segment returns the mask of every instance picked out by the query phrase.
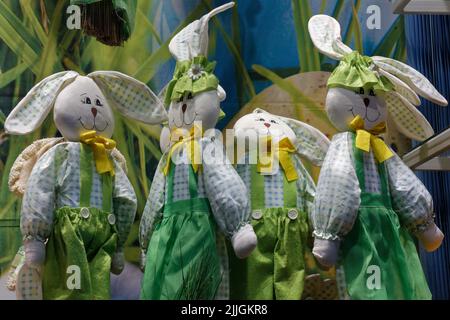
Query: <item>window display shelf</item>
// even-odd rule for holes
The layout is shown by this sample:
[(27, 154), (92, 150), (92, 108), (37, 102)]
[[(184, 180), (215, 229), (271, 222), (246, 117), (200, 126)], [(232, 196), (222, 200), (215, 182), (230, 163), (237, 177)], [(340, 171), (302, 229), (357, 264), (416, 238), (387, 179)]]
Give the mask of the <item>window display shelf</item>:
[(412, 150), (403, 157), (404, 162), (413, 170), (442, 171), (450, 171), (450, 156), (444, 154), (450, 150), (450, 127), (442, 132), (432, 137)]
[(450, 14), (450, 0), (396, 0), (393, 5), (394, 13), (399, 14)]

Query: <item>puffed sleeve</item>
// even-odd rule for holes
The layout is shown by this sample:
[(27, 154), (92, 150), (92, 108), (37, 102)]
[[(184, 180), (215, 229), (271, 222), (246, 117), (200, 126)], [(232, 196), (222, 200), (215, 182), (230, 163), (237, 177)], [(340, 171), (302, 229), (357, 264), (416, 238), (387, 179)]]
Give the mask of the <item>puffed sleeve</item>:
[(389, 182), (393, 208), (398, 215), (402, 224), (412, 233), (417, 235), (421, 233), (434, 223), (433, 201), (432, 197), (424, 185), (417, 177), (404, 163), (396, 154), (395, 156), (386, 161)]
[(130, 230), (135, 218), (137, 207), (137, 202), (134, 190), (122, 167), (116, 163), (115, 170), (113, 200), (113, 209), (117, 219), (118, 242), (117, 251), (122, 251), (129, 234)]
[(54, 216), (56, 191), (58, 186), (58, 181), (60, 181), (64, 175), (67, 164), (68, 152), (66, 144), (59, 144), (48, 150), (35, 164), (30, 175), (24, 195), (23, 200), (20, 225), (23, 237), (27, 240), (45, 242), (50, 235), (52, 230)]
[(159, 163), (154, 176), (147, 201), (141, 220), (139, 230), (139, 239), (142, 252), (146, 252), (153, 230), (155, 224), (162, 216), (162, 211), (164, 206), (165, 194), (165, 177), (163, 172), (167, 159), (167, 152), (162, 157)]
[(223, 146), (216, 138), (204, 138), (201, 140), (203, 151), (203, 162), (201, 176), (204, 182), (206, 192), (216, 221), (220, 229), (230, 240), (240, 229), (249, 225), (250, 212), (247, 188), (225, 154)]
[(298, 176), (302, 178), (297, 179), (297, 186), (298, 192), (297, 203), (297, 207), (299, 208), (308, 214), (309, 219), (311, 221), (314, 210), (314, 200), (316, 192), (316, 187), (314, 182), (312, 178), (298, 157), (293, 157)]
[(340, 240), (351, 231), (360, 205), (360, 195), (361, 193), (351, 154), (352, 146), (350, 133), (346, 132), (334, 136), (322, 167), (316, 191), (316, 195), (314, 203), (314, 212), (312, 216), (314, 231), (314, 236), (319, 239), (328, 240)]

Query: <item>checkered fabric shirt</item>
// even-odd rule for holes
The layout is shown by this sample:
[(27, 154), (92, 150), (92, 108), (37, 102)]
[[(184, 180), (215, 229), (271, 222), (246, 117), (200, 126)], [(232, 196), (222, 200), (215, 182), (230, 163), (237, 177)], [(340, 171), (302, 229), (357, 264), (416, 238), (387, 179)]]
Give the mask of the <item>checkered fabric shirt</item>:
[[(284, 172), (280, 166), (271, 174), (264, 175), (264, 190), (256, 190), (251, 181), (251, 174), (252, 166), (256, 166), (256, 164), (250, 164), (250, 157), (248, 153), (245, 156), (244, 161), (239, 161), (236, 167), (238, 173), (244, 182), (249, 192), (249, 201), (251, 201), (251, 194), (260, 192), (264, 193), (265, 208), (277, 208), (284, 207), (284, 187), (283, 183), (284, 177)], [(296, 182), (297, 190), (297, 203), (296, 207), (309, 215), (312, 213), (314, 196), (316, 191), (315, 183), (308, 172), (303, 165), (300, 159), (295, 155), (289, 155), (295, 166), (298, 177)], [(252, 208), (251, 203), (248, 208)]]
[[(315, 237), (328, 240), (334, 240), (341, 239), (351, 231), (359, 209), (361, 191), (355, 169), (353, 153), (352, 133), (346, 132), (334, 136), (323, 165), (319, 179), (314, 206), (314, 212), (312, 216)], [(433, 220), (433, 202), (431, 196), (423, 184), (417, 177), (402, 161), (396, 154), (385, 162), (387, 170), (389, 189), (391, 196), (394, 211), (398, 214), (401, 222), (413, 233), (421, 233)], [(371, 151), (363, 156), (366, 193), (381, 193), (380, 178), (373, 154)]]
[[(71, 207), (75, 208), (80, 206), (80, 143), (69, 142), (59, 144), (48, 150), (36, 163), (29, 178), (27, 187), (24, 195), (21, 214), (21, 230), (24, 237), (44, 241), (49, 237), (53, 226), (54, 210), (63, 207)], [(118, 250), (121, 250), (128, 236), (131, 226), (134, 221), (137, 204), (135, 193), (125, 173), (117, 162), (113, 159), (115, 167), (112, 203), (113, 213), (116, 217), (116, 224), (118, 231)], [(90, 203), (91, 207), (102, 209), (102, 187), (101, 178), (96, 170), (94, 161), (92, 161), (91, 169), (93, 178)]]

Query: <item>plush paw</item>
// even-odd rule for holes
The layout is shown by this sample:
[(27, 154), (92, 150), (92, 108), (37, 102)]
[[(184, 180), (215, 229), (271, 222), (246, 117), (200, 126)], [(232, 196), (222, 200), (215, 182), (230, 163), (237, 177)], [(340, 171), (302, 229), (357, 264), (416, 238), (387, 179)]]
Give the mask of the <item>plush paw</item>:
[(231, 242), (236, 255), (238, 258), (243, 259), (249, 256), (256, 247), (257, 243), (257, 238), (252, 226), (248, 224), (243, 227), (232, 237)]
[(315, 238), (314, 243), (314, 247), (312, 252), (317, 261), (320, 265), (324, 267), (329, 268), (335, 265), (337, 261), (340, 243), (340, 240), (327, 240)]
[(424, 232), (418, 235), (418, 238), (421, 244), (425, 249), (428, 252), (432, 252), (438, 249), (441, 245), (444, 238), (444, 234), (442, 232), (437, 226), (436, 224), (432, 223)]
[(119, 251), (115, 253), (112, 258), (111, 268), (111, 272), (114, 274), (118, 275), (123, 271), (125, 263), (125, 260), (123, 251)]
[(45, 245), (43, 242), (36, 240), (27, 240), (24, 242), (25, 260), (25, 264), (30, 268), (35, 268), (35, 269), (39, 268), (44, 265), (46, 252)]

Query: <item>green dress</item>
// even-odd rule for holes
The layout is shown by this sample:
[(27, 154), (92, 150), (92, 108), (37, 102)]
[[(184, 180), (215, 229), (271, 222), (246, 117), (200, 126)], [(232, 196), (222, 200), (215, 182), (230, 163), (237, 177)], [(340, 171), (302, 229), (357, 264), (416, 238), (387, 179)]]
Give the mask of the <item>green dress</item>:
[(68, 206), (57, 209), (54, 215), (54, 225), (46, 246), (46, 258), (43, 271), (42, 283), (43, 299), (73, 299), (77, 300), (86, 299), (110, 299), (110, 278), (111, 260), (117, 245), (117, 232), (115, 224), (115, 217), (112, 213), (112, 178), (108, 173), (102, 175), (102, 210), (90, 206), (92, 182), (92, 175), (93, 153), (89, 146), (81, 145), (80, 152), (80, 208), (73, 208)]
[[(361, 201), (357, 217), (353, 228), (342, 243), (341, 254), (341, 263), (343, 267), (347, 292), (351, 299), (431, 299), (431, 295), (425, 278), (414, 242), (406, 229), (400, 225), (398, 216), (392, 208), (391, 198), (388, 183), (386, 167), (384, 163), (377, 165), (381, 182), (381, 194), (365, 192), (365, 182), (363, 152), (353, 145), (356, 172), (361, 188)], [(355, 139), (353, 134), (353, 144)]]
[[(303, 209), (298, 207), (298, 181), (288, 181), (282, 169), (274, 176), (265, 176), (257, 172), (256, 165), (246, 164), (238, 167), (239, 174), (245, 178), (249, 171), (250, 176), (248, 188), (250, 193), (252, 212), (252, 225), (258, 237), (258, 244), (256, 248), (248, 258), (241, 260), (230, 256), (230, 267), (231, 298), (241, 300), (300, 300), (302, 296), (305, 277), (305, 252), (307, 239), (309, 232), (308, 215)], [(275, 181), (279, 181), (280, 190), (274, 189)], [(269, 202), (278, 203), (278, 206), (267, 205)], [(270, 192), (271, 199), (266, 199)], [(307, 173), (305, 169), (302, 177)], [(305, 200), (309, 197), (305, 194)], [(312, 180), (310, 184), (313, 187)]]
[(148, 248), (147, 259), (141, 293), (141, 299), (150, 300), (199, 300), (214, 299), (221, 281), (220, 264), (216, 246), (216, 227), (208, 199), (198, 197), (198, 176), (189, 164), (189, 188), (190, 198), (186, 200), (173, 201), (173, 194), (176, 183), (174, 176), (176, 166), (172, 164), (167, 179), (167, 195), (162, 218), (155, 226)]

